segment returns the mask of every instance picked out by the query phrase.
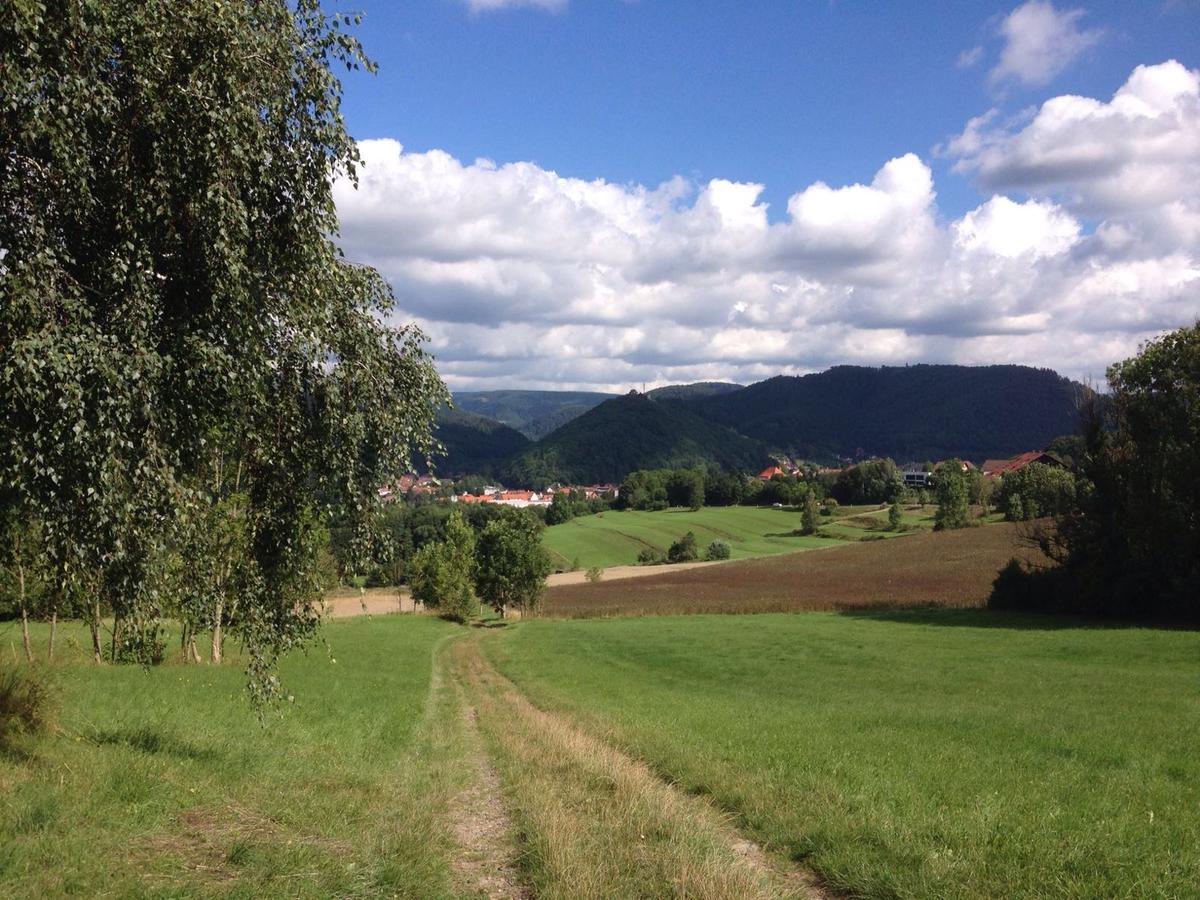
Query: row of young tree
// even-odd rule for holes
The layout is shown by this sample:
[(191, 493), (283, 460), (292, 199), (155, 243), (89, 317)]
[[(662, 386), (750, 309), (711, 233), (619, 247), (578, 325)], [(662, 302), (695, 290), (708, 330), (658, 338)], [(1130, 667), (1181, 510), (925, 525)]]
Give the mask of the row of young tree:
[(191, 638), (208, 629), (216, 658), (230, 628), (246, 651), (252, 695), (260, 701), (280, 694), (273, 666), (280, 654), (309, 640), (317, 626), (324, 522), (338, 509), (355, 531), (351, 554), (365, 560), (372, 545), (376, 490), (431, 454), (433, 414), (448, 397), (417, 330), (389, 325), (394, 295), (377, 271), (346, 261), (338, 247), (333, 182), (354, 176), (358, 155), (340, 111), (341, 84), (330, 67), (371, 68), (342, 14), (326, 15), (317, 0), (193, 4), (182, 18), (172, 0), (76, 3), (68, 15), (46, 15), (42, 4), (16, 0), (0, 17), (0, 68), (5, 74), (0, 129), (0, 490), (0, 559), (25, 616), (39, 602), (49, 617), (81, 613), (92, 625), (93, 653), (101, 658), (101, 621), (112, 620), (109, 658), (152, 662), (160, 648), (163, 617), (180, 615)]
[(704, 506), (771, 506), (777, 504), (785, 506), (800, 506), (809, 495), (815, 495), (819, 502), (826, 497), (826, 487), (812, 470), (794, 475), (776, 475), (764, 481), (741, 472), (717, 469), (669, 469), (639, 470), (628, 474), (622, 483), (614, 506), (619, 509), (660, 510), (675, 507), (698, 509)]

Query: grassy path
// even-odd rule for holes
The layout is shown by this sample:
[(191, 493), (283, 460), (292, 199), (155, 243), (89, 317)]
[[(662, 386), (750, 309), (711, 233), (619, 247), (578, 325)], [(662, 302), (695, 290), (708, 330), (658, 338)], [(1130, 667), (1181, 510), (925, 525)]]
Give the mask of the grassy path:
[[(478, 711), (467, 696), (461, 681), (455, 680), (455, 690), (460, 729), (467, 742), (466, 752), (462, 757), (469, 780), (451, 803), (449, 819), (457, 846), (452, 863), (458, 885), (464, 894), (477, 894), (492, 900), (519, 900), (533, 896), (519, 871), (514, 824), (503, 796), (498, 775), (483, 745), (478, 726)], [(446, 663), (444, 659), (435, 676), (440, 682), (445, 676)]]
[(809, 877), (769, 856), (757, 845), (732, 830), (725, 818), (702, 798), (687, 795), (657, 776), (646, 766), (574, 726), (569, 720), (537, 709), (482, 656), (477, 637), (455, 643), (452, 650), (455, 677), (464, 686), (468, 703), (477, 711), (479, 727), (497, 769), (522, 842), (520, 865), (536, 896), (546, 898), (672, 897), (711, 898), (796, 898), (825, 896)]

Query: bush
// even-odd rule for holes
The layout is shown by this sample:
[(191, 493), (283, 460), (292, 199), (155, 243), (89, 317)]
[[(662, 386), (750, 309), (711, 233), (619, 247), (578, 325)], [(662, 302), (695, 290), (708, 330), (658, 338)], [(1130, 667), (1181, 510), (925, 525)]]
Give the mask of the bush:
[(600, 566), (593, 566), (588, 568), (585, 574), (586, 580), (590, 583), (598, 583), (602, 580), (603, 570)]
[(670, 563), (681, 563), (694, 561), (698, 559), (698, 551), (696, 539), (694, 533), (690, 531), (672, 544), (668, 551), (667, 558)]
[(23, 736), (36, 734), (49, 728), (52, 707), (52, 694), (49, 684), (44, 677), (29, 669), (7, 668), (0, 671), (0, 750), (11, 751)]
[(989, 609), (1030, 612), (1084, 612), (1081, 608), (1067, 571), (1061, 568), (1030, 570), (1014, 557), (997, 575), (993, 582), (993, 589), (987, 603)]
[(831, 498), (827, 498), (824, 505), (821, 510), (821, 514), (825, 516), (832, 516), (837, 512), (839, 505), (837, 501)]
[(165, 658), (166, 647), (160, 626), (152, 621), (136, 628), (131, 622), (122, 631), (116, 646), (116, 662), (148, 666), (161, 664)]
[(648, 547), (641, 550), (638, 555), (637, 560), (637, 565), (658, 565), (666, 561), (661, 552), (651, 547)]
[(731, 556), (731, 547), (727, 542), (720, 540), (714, 540), (707, 548), (705, 554), (705, 559), (711, 561), (728, 560)]
[(1000, 481), (998, 490), (999, 504), (1010, 521), (1018, 521), (1046, 515), (1062, 516), (1074, 508), (1076, 500), (1076, 484), (1074, 474), (1067, 470), (1039, 463), (1033, 463), (1005, 475)]

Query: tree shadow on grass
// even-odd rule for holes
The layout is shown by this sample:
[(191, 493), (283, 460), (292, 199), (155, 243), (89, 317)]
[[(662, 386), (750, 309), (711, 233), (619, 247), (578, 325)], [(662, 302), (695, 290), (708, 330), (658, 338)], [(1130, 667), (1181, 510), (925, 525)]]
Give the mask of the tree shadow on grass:
[(139, 728), (123, 729), (110, 729), (97, 731), (86, 738), (95, 745), (120, 745), (129, 747), (151, 755), (161, 754), (188, 760), (214, 760), (220, 755), (212, 749), (144, 726)]
[(1196, 631), (1196, 626), (1159, 622), (1135, 622), (1056, 613), (1049, 614), (995, 610), (983, 608), (957, 609), (929, 605), (883, 608), (860, 607), (839, 609), (837, 614), (849, 617), (911, 625), (1048, 631), (1092, 629), (1107, 630), (1142, 629)]

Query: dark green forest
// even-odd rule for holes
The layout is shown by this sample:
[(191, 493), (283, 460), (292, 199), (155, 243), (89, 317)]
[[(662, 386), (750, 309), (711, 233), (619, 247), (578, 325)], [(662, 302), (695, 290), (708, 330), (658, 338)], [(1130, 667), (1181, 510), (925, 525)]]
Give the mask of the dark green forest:
[(445, 449), (445, 454), (434, 458), (434, 470), (437, 474), (448, 476), (467, 474), (476, 474), (488, 477), (494, 476), (507, 460), (530, 445), (531, 441), (522, 433), (498, 421), (473, 413), (442, 406), (435, 419), (434, 435)]
[(1087, 390), (1050, 370), (1016, 366), (915, 365), (877, 368), (839, 366), (822, 373), (798, 377), (778, 376), (732, 393), (683, 403), (692, 412), (766, 444), (772, 450), (804, 458), (821, 459), (867, 455), (906, 460), (940, 459), (955, 456), (976, 461), (1045, 446), (1053, 437), (1077, 431), (1077, 401)]
[(656, 401), (645, 395), (632, 393), (604, 402), (518, 454), (505, 469), (505, 479), (514, 483), (536, 485), (557, 481), (574, 482), (618, 482), (628, 473), (637, 469), (674, 468), (715, 465), (720, 468), (755, 469), (769, 461), (763, 445), (702, 418), (678, 405)]

